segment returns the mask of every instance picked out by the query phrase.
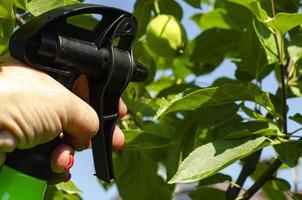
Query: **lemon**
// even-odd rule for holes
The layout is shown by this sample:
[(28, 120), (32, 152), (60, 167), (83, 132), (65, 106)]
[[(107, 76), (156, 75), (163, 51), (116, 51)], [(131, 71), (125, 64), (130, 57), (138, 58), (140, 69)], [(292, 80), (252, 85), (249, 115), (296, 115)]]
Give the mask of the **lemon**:
[(171, 15), (162, 15), (157, 16), (151, 20), (147, 27), (146, 36), (147, 43), (151, 50), (157, 55), (163, 57), (169, 58), (173, 58), (184, 53), (187, 43), (188, 39), (185, 30), (181, 24), (176, 18)]

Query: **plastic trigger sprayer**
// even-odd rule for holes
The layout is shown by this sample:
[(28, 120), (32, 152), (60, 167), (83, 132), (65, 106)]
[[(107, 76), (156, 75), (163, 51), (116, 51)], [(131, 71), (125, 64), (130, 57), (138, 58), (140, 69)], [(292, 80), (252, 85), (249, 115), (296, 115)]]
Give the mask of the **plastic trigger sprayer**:
[[(113, 182), (114, 176), (112, 161), (112, 135), (118, 116), (118, 105), (122, 93), (130, 81), (138, 82), (146, 79), (148, 75), (147, 69), (133, 60), (133, 45), (137, 29), (137, 24), (133, 15), (123, 10), (91, 4), (81, 4), (58, 8), (47, 12), (33, 19), (17, 30), (11, 38), (9, 49), (12, 56), (31, 66), (47, 73), (69, 89), (77, 77), (83, 73), (87, 76), (90, 96), (89, 103), (97, 112), (100, 122), (100, 130), (92, 140), (92, 147), (96, 176), (106, 182)], [(5, 164), (0, 170), (0, 200), (39, 200), (43, 199), (44, 192), (52, 172), (50, 168), (50, 153), (60, 142), (58, 137), (52, 141), (27, 150), (17, 150), (8, 154)], [(68, 18), (85, 14), (91, 14), (102, 15), (93, 30), (88, 30), (69, 23)]]

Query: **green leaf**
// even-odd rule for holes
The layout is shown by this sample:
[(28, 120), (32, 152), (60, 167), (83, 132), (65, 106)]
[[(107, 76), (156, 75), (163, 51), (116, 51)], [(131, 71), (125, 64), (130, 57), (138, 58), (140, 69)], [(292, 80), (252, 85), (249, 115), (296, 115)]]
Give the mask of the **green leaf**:
[(95, 27), (99, 21), (91, 16), (93, 15), (78, 15), (67, 18), (67, 21), (68, 23), (78, 27), (83, 28), (87, 30), (91, 30), (92, 31)]
[(131, 99), (127, 100), (127, 106), (130, 111), (135, 115), (139, 117), (140, 116), (144, 115), (145, 116), (154, 116), (156, 109), (155, 111), (153, 107), (152, 109), (152, 105), (146, 105), (144, 102), (136, 100), (129, 100)]
[(24, 10), (26, 10), (28, 7), (28, 0), (15, 0), (15, 3), (16, 7), (20, 8)]
[(274, 145), (274, 148), (280, 160), (291, 168), (296, 166), (299, 158), (302, 156), (302, 141), (289, 141), (276, 145)]
[(242, 82), (246, 82), (248, 83), (252, 81), (253, 79), (254, 81), (254, 77), (243, 68), (241, 62), (235, 62), (235, 63), (237, 67), (235, 74), (236, 79)]
[[(142, 128), (144, 132), (145, 133), (160, 137), (168, 139), (173, 139), (174, 134), (175, 136), (176, 128), (172, 124), (172, 127), (169, 123), (162, 121), (158, 122), (160, 123), (148, 122), (146, 120), (142, 126)], [(174, 123), (176, 123), (175, 121)]]
[(302, 124), (302, 115), (300, 113), (296, 113), (294, 116), (290, 116), (289, 118), (294, 121), (300, 124)]
[(179, 20), (181, 20), (183, 15), (183, 12), (181, 6), (174, 0), (160, 0), (159, 3), (160, 14), (165, 14), (172, 15)]
[(227, 139), (238, 139), (252, 136), (252, 132), (248, 131), (250, 130), (245, 129), (243, 130), (232, 132), (228, 134), (223, 138)]
[(192, 92), (183, 92), (176, 95), (173, 99), (164, 101), (159, 109), (156, 114), (157, 118), (163, 115), (171, 112), (187, 110), (193, 110), (197, 108), (213, 106), (221, 105), (235, 102), (241, 100), (252, 101), (257, 103), (265, 108), (270, 112), (274, 114), (278, 115), (275, 110), (274, 106), (271, 101), (268, 93), (261, 92), (258, 88), (253, 85), (250, 85), (246, 87), (236, 84), (223, 84), (222, 86), (196, 90)]
[(140, 136), (142, 133), (143, 135), (143, 131), (141, 130), (137, 130), (125, 129), (127, 130), (123, 130), (124, 136), (125, 134), (125, 139), (126, 143), (130, 143), (131, 142), (136, 138)]
[(292, 35), (290, 43), (287, 49), (288, 49), (288, 52), (290, 57), (293, 61), (296, 64), (302, 57), (302, 36), (301, 34), (297, 34), (293, 36)]
[(289, 191), (291, 187), (289, 183), (285, 180), (280, 178), (274, 178), (271, 182), (272, 186), (277, 190), (282, 191)]
[(245, 106), (241, 105), (240, 106), (241, 110), (250, 117), (254, 118), (254, 119), (262, 121), (266, 120), (266, 117), (261, 114), (258, 112)]
[(13, 32), (14, 25), (14, 21), (10, 19), (0, 19), (0, 38), (5, 39), (11, 38), (10, 37)]
[(260, 42), (256, 34), (253, 26), (251, 24), (246, 30), (243, 34), (241, 39), (239, 48), (240, 50), (240, 56), (242, 60), (242, 64), (241, 66), (258, 80), (260, 80), (264, 78), (272, 69), (268, 67), (268, 64), (266, 54), (264, 48), (262, 47)]
[(14, 19), (14, 13), (13, 9), (14, 1), (12, 0), (4, 0), (0, 1), (0, 19)]
[(119, 192), (121, 196), (124, 200), (145, 199), (164, 200), (171, 199), (172, 192), (162, 178), (157, 175), (158, 167), (157, 163), (149, 160), (144, 157), (137, 151), (132, 152), (120, 152), (123, 154), (115, 156), (114, 162), (116, 177), (117, 185)]
[[(234, 104), (228, 104), (198, 109), (185, 116), (185, 119), (178, 123), (179, 125), (174, 129), (175, 135), (176, 140), (174, 145), (170, 147), (169, 152), (169, 156), (167, 159), (166, 163), (168, 178), (171, 178), (176, 172), (180, 163), (184, 158), (188, 156), (193, 149), (195, 143), (196, 133), (201, 129), (208, 128), (221, 125), (222, 124), (230, 121), (234, 119), (237, 115), (238, 105)], [(218, 111), (221, 114), (217, 115)]]
[(194, 200), (199, 200), (203, 199), (210, 200), (225, 200), (225, 191), (220, 190), (215, 188), (201, 187), (200, 188), (196, 188), (198, 189), (190, 193), (190, 197)]
[(176, 132), (175, 141), (174, 145), (170, 146), (168, 153), (169, 156), (167, 158), (165, 162), (165, 165), (167, 169), (167, 176), (169, 179), (173, 177), (176, 172), (180, 164), (183, 160), (184, 158), (188, 156), (190, 152), (194, 149), (194, 145), (197, 131), (199, 126), (194, 119), (191, 118), (192, 115), (185, 117), (185, 119), (178, 123), (178, 125), (174, 132)]
[(288, 45), (287, 49), (290, 59), (292, 62), (291, 68), (289, 69), (288, 82), (289, 88), (289, 92), (288, 96), (290, 97), (301, 96), (302, 86), (300, 79), (300, 78), (302, 74), (301, 66), (302, 56), (302, 35), (299, 33), (291, 36), (291, 40), (289, 44)]
[(230, 182), (232, 181), (232, 177), (231, 176), (220, 173), (216, 173), (218, 174), (215, 174), (209, 177), (203, 179), (199, 181), (199, 186), (211, 185), (224, 182)]
[(255, 18), (253, 22), (253, 25), (256, 33), (260, 41), (262, 46), (265, 50), (267, 58), (268, 64), (270, 65), (274, 63), (278, 62), (278, 55), (277, 48), (274, 36), (272, 32), (270, 31), (266, 25)]
[(66, 5), (75, 4), (79, 3), (79, 1), (75, 0), (63, 0), (65, 1), (59, 0), (47, 0), (49, 1), (41, 0), (31, 0), (28, 4), (28, 11), (35, 16), (37, 16), (52, 9), (64, 6)]
[(44, 197), (44, 200), (79, 200), (83, 199), (78, 195), (81, 193), (79, 189), (70, 181), (66, 183), (61, 183), (56, 185), (47, 187)]
[(7, 49), (9, 42), (10, 37), (13, 32), (14, 26), (14, 21), (11, 19), (1, 19), (0, 17), (0, 55), (7, 50)]
[(147, 89), (150, 91), (155, 92), (155, 94), (160, 91), (166, 88), (170, 87), (174, 85), (174, 81), (168, 77), (162, 76), (164, 77), (162, 77), (158, 80), (155, 81), (151, 84), (147, 86)]
[[(156, 72), (156, 67), (157, 67), (151, 52), (148, 47), (146, 40), (142, 39), (137, 41), (136, 40), (134, 47), (134, 56), (136, 61), (145, 65), (148, 69), (148, 77), (146, 81), (144, 82), (146, 85), (152, 83), (154, 79)], [(138, 31), (140, 31), (139, 29)]]
[(283, 136), (279, 129), (276, 125), (269, 123), (265, 121), (248, 121), (250, 122), (243, 123), (241, 124), (242, 128), (239, 129), (239, 126), (236, 131), (230, 132), (227, 135), (226, 133), (224, 139), (238, 139), (253, 136), (275, 136), (275, 137), (279, 136)]
[[(239, 108), (238, 104), (231, 103), (230, 104), (226, 104), (214, 106), (200, 108), (193, 112), (191, 113), (194, 115), (190, 118), (197, 120), (200, 128), (207, 128), (215, 126), (218, 126), (222, 124), (230, 121), (237, 117), (237, 112)], [(218, 116), (217, 112), (218, 113), (220, 114)]]
[(262, 192), (265, 197), (265, 199), (270, 200), (285, 200), (287, 199), (283, 191), (281, 191), (276, 187), (275, 183), (272, 182), (274, 181), (270, 181), (266, 183), (261, 189)]
[(137, 0), (134, 6), (134, 10), (133, 14), (134, 14), (137, 20), (138, 24), (138, 37), (143, 36), (145, 32), (148, 24), (151, 19), (152, 3), (144, 0)]
[(270, 144), (265, 137), (260, 137), (252, 139), (226, 140), (221, 137), (216, 137), (215, 141), (208, 143), (197, 148), (183, 161), (178, 171), (175, 175), (168, 183), (185, 183), (197, 181), (210, 176), (214, 174), (220, 170), (228, 166), (238, 160), (243, 158), (260, 149)]
[(268, 19), (269, 18), (267, 14), (264, 9), (261, 8), (260, 3), (256, 0), (228, 0), (228, 1), (239, 4), (247, 8), (253, 12), (259, 20), (264, 21)]
[(163, 97), (167, 97), (171, 95), (176, 95), (176, 94), (181, 92), (185, 90), (196, 89), (200, 88), (193, 84), (176, 84), (178, 85), (173, 85), (169, 87), (165, 88), (162, 90), (157, 94), (157, 98)]
[(232, 26), (230, 21), (227, 17), (227, 12), (226, 10), (222, 8), (218, 8), (210, 11), (204, 14), (197, 14), (193, 16), (192, 15), (192, 20), (204, 31), (208, 29), (214, 28), (227, 29), (232, 29)]
[(58, 189), (63, 191), (68, 194), (72, 195), (73, 194), (80, 194), (81, 192), (72, 181), (67, 181), (69, 182), (63, 182), (56, 185), (56, 186)]
[(145, 132), (138, 130), (123, 130), (124, 134), (125, 134), (126, 142), (127, 142), (124, 148), (124, 150), (129, 150), (148, 149), (154, 149), (166, 147), (172, 145), (172, 142), (166, 138), (153, 135), (154, 134), (149, 134)]
[(240, 32), (232, 30), (217, 29), (216, 28), (212, 29), (209, 29), (203, 32), (195, 40), (196, 44), (192, 54), (192, 60), (198, 61), (210, 64), (216, 65), (220, 64), (225, 57), (234, 57), (238, 56), (239, 52), (238, 51), (240, 35)]
[(199, 0), (184, 0), (186, 3), (195, 8), (201, 8), (201, 1)]
[[(287, 12), (285, 13), (293, 13), (298, 12), (299, 4), (299, 0), (276, 0), (274, 1), (275, 13)], [(262, 8), (267, 12), (269, 16), (273, 16), (271, 4), (271, 1), (263, 0), (258, 0), (261, 5)]]
[(188, 54), (183, 54), (185, 55), (179, 56), (173, 60), (173, 74), (174, 74), (176, 79), (180, 79), (184, 80), (187, 76), (192, 74), (192, 71), (186, 66), (190, 64), (191, 64), (189, 58)]
[(302, 23), (302, 14), (300, 13), (279, 13), (273, 18), (271, 18), (266, 21), (267, 24), (273, 28), (279, 31), (280, 31), (280, 33), (284, 35), (287, 32), (297, 26), (301, 25)]
[[(253, 16), (252, 12), (247, 8), (237, 4), (229, 1), (223, 0), (224, 4), (223, 9), (224, 7), (227, 11), (227, 15), (230, 20), (232, 23), (233, 28), (242, 31), (252, 22)], [(233, 11), (236, 10), (236, 12)]]

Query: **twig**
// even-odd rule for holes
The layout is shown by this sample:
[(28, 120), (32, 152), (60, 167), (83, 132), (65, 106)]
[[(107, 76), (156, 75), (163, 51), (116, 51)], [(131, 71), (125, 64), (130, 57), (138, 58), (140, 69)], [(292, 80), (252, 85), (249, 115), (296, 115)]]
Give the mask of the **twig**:
[(21, 15), (17, 14), (16, 13), (15, 17), (17, 25), (20, 26), (24, 25), (26, 22), (22, 17)]
[[(248, 157), (245, 161), (240, 174), (235, 184), (231, 184), (226, 192), (226, 198), (227, 200), (231, 200), (236, 199), (236, 198), (240, 192), (247, 178), (255, 171), (256, 167), (257, 164), (260, 158), (261, 152), (261, 150), (259, 150)], [(233, 186), (235, 185), (236, 187)]]
[(275, 11), (274, 0), (270, 0), (271, 4), (271, 8), (273, 17), (275, 17)]
[(293, 137), (294, 134), (302, 130), (302, 128), (299, 128), (297, 129), (288, 135), (290, 135), (290, 137)]

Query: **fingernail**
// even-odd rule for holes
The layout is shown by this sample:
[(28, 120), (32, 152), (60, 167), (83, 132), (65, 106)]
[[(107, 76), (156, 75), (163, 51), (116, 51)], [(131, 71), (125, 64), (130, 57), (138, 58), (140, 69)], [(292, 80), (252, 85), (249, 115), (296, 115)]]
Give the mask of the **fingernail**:
[(74, 156), (70, 154), (69, 157), (69, 162), (67, 166), (66, 165), (66, 169), (70, 169), (73, 165), (74, 163)]

